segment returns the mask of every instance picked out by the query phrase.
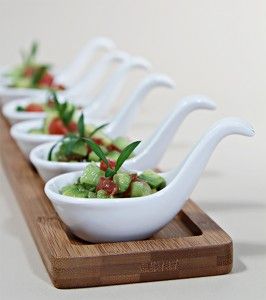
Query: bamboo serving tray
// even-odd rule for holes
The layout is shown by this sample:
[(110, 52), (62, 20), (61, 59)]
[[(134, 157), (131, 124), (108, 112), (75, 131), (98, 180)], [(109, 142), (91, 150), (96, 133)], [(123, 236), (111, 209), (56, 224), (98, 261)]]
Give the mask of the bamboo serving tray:
[(55, 287), (60, 288), (74, 288), (140, 282), (226, 274), (232, 270), (232, 240), (222, 229), (190, 199), (173, 221), (148, 240), (127, 242), (94, 244), (83, 241), (73, 236), (59, 218), (50, 202), (43, 191), (44, 184), (36, 172), (19, 150), (9, 133), (9, 125), (0, 114), (0, 144), (2, 162), (17, 200), (22, 210), (45, 266)]

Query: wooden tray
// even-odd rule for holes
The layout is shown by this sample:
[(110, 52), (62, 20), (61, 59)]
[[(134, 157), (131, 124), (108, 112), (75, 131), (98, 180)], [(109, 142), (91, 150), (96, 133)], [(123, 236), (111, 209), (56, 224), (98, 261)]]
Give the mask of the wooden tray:
[(44, 184), (36, 172), (23, 156), (9, 134), (9, 125), (0, 114), (0, 132), (1, 160), (13, 190), (26, 219), (43, 261), (54, 285), (58, 288), (71, 288), (140, 282), (224, 274), (230, 272), (232, 267), (232, 241), (228, 235), (196, 205), (193, 201), (189, 200), (175, 219), (150, 239), (141, 241), (93, 244), (82, 241), (73, 236), (61, 221), (43, 191)]

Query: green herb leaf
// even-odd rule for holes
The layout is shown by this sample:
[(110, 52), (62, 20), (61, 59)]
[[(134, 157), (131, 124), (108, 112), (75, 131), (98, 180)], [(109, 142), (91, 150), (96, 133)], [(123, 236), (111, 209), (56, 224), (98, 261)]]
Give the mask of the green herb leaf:
[(66, 146), (65, 150), (65, 154), (67, 157), (70, 153), (71, 155), (71, 153), (73, 149), (76, 144), (80, 139), (79, 137), (72, 137), (66, 144), (65, 142)]
[(107, 166), (109, 166), (108, 160), (107, 159), (103, 151), (102, 150), (95, 142), (90, 139), (84, 138), (82, 138), (89, 146), (92, 150), (100, 159), (100, 160), (104, 161)]
[(22, 57), (23, 61), (23, 64), (26, 66), (28, 66), (34, 63), (34, 61), (36, 58), (36, 56), (38, 48), (38, 43), (35, 41), (34, 41), (31, 46), (31, 48), (29, 52), (27, 53), (29, 54), (25, 54), (25, 51)]
[(38, 48), (38, 43), (35, 41), (33, 41), (31, 48), (30, 55), (30, 59), (34, 59), (36, 56)]
[(108, 167), (105, 173), (105, 177), (113, 177), (116, 173), (114, 170)]
[(16, 111), (20, 112), (25, 111), (25, 108), (22, 106), (17, 106), (16, 109)]
[(84, 137), (85, 133), (85, 130), (84, 117), (83, 113), (82, 113), (79, 118), (78, 123), (78, 129), (79, 135), (80, 137)]
[(108, 125), (110, 124), (108, 123), (106, 123), (96, 128), (90, 133), (89, 137), (91, 137), (97, 133), (98, 131), (102, 129)]
[(47, 70), (47, 67), (45, 66), (41, 66), (33, 75), (31, 81), (33, 86), (35, 86), (41, 79)]
[(48, 101), (50, 97), (52, 98), (55, 104), (55, 109), (59, 111), (60, 103), (59, 103), (57, 95), (55, 91), (54, 90), (50, 90), (50, 95), (48, 97)]
[(123, 164), (128, 158), (137, 146), (139, 145), (140, 141), (136, 141), (128, 145), (128, 146), (123, 149), (116, 162), (115, 171), (116, 174), (119, 169), (120, 169)]
[(65, 107), (64, 105), (64, 110), (63, 110), (61, 119), (62, 119), (64, 124), (67, 125), (69, 124), (73, 117), (75, 111), (75, 107), (73, 106), (69, 109), (68, 110), (68, 106), (66, 101), (63, 105), (67, 104), (66, 105)]
[(50, 148), (48, 155), (48, 161), (52, 161), (52, 154), (55, 148), (59, 143), (63, 141), (63, 138), (61, 139)]

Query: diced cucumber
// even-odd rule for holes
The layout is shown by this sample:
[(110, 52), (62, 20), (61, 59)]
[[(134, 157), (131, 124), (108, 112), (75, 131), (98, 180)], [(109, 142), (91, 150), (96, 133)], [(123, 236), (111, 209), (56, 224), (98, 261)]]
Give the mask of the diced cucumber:
[(88, 158), (89, 161), (95, 162), (99, 162), (100, 160), (100, 158), (94, 153), (96, 152), (90, 152)]
[(16, 80), (14, 85), (19, 88), (30, 88), (32, 84), (31, 79), (32, 78), (17, 78), (17, 80)]
[(97, 191), (97, 198), (110, 198), (110, 195), (104, 190), (101, 190)]
[(80, 178), (80, 183), (89, 185), (94, 186), (95, 186), (98, 184), (100, 177), (104, 176), (104, 172), (95, 164), (90, 162), (83, 172), (82, 176)]
[(88, 196), (88, 192), (82, 185), (78, 184), (74, 184), (64, 187), (61, 191), (61, 193), (64, 195), (74, 197), (87, 198)]
[(146, 182), (142, 181), (136, 181), (131, 184), (131, 197), (139, 197), (149, 195), (153, 192), (152, 191), (150, 187)]
[(80, 155), (81, 156), (86, 156), (87, 154), (88, 149), (86, 144), (81, 140), (79, 140), (74, 146), (72, 150), (73, 153), (76, 154)]
[(89, 191), (88, 192), (88, 196), (86, 197), (91, 198), (97, 198), (97, 196), (95, 192)]
[(131, 181), (131, 176), (129, 174), (125, 173), (118, 173), (114, 175), (113, 180), (116, 184), (117, 184), (119, 193), (122, 193), (126, 191), (130, 185)]
[(145, 170), (139, 177), (139, 178), (145, 181), (149, 184), (151, 188), (155, 188), (155, 189), (159, 190), (163, 189), (166, 185), (166, 182), (164, 178), (159, 175), (155, 172), (151, 170)]
[(108, 153), (107, 156), (108, 159), (111, 159), (115, 161), (117, 160), (120, 154), (118, 151), (112, 151)]
[(123, 137), (117, 137), (117, 138), (113, 140), (112, 144), (116, 146), (116, 147), (122, 151), (124, 148), (130, 144), (130, 142), (127, 138)]
[(85, 124), (85, 136), (88, 137), (89, 137), (90, 133), (96, 128), (94, 125), (90, 124)]
[(100, 130), (96, 132), (94, 136), (93, 134), (93, 138), (98, 138), (102, 140), (104, 146), (106, 146), (106, 147), (112, 144), (112, 140), (101, 130)]

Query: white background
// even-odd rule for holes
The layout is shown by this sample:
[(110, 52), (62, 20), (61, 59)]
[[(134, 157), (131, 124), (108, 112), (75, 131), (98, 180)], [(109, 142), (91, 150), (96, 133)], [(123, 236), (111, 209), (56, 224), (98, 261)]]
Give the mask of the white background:
[[(1, 168), (0, 195), (0, 300), (13, 299), (176, 299), (262, 299), (266, 296), (265, 288), (266, 268), (266, 158), (266, 137), (265, 133), (266, 117), (266, 2), (248, 0), (201, 0), (174, 1), (166, 0), (115, 0), (73, 1), (53, 0), (0, 0), (0, 65), (19, 63), (18, 50), (29, 45), (35, 37), (41, 44), (40, 59), (60, 67), (67, 63), (88, 39), (98, 35), (110, 36), (120, 48), (149, 59), (154, 66), (154, 70), (164, 72), (173, 77), (177, 84), (176, 91), (158, 90), (147, 98), (131, 136), (145, 139), (178, 99), (190, 93), (203, 93), (208, 95), (219, 105), (216, 112), (197, 112), (187, 119), (180, 130), (161, 164), (166, 169), (178, 164), (204, 131), (215, 121), (225, 116), (239, 116), (251, 121), (256, 131), (256, 136), (252, 139), (236, 136), (228, 138), (220, 144), (211, 160), (192, 197), (201, 207), (232, 236), (235, 247), (235, 257), (233, 273), (224, 276), (190, 279), (74, 290), (57, 290), (52, 286), (8, 183)], [(121, 93), (117, 106), (124, 100), (144, 73), (136, 70)]]

